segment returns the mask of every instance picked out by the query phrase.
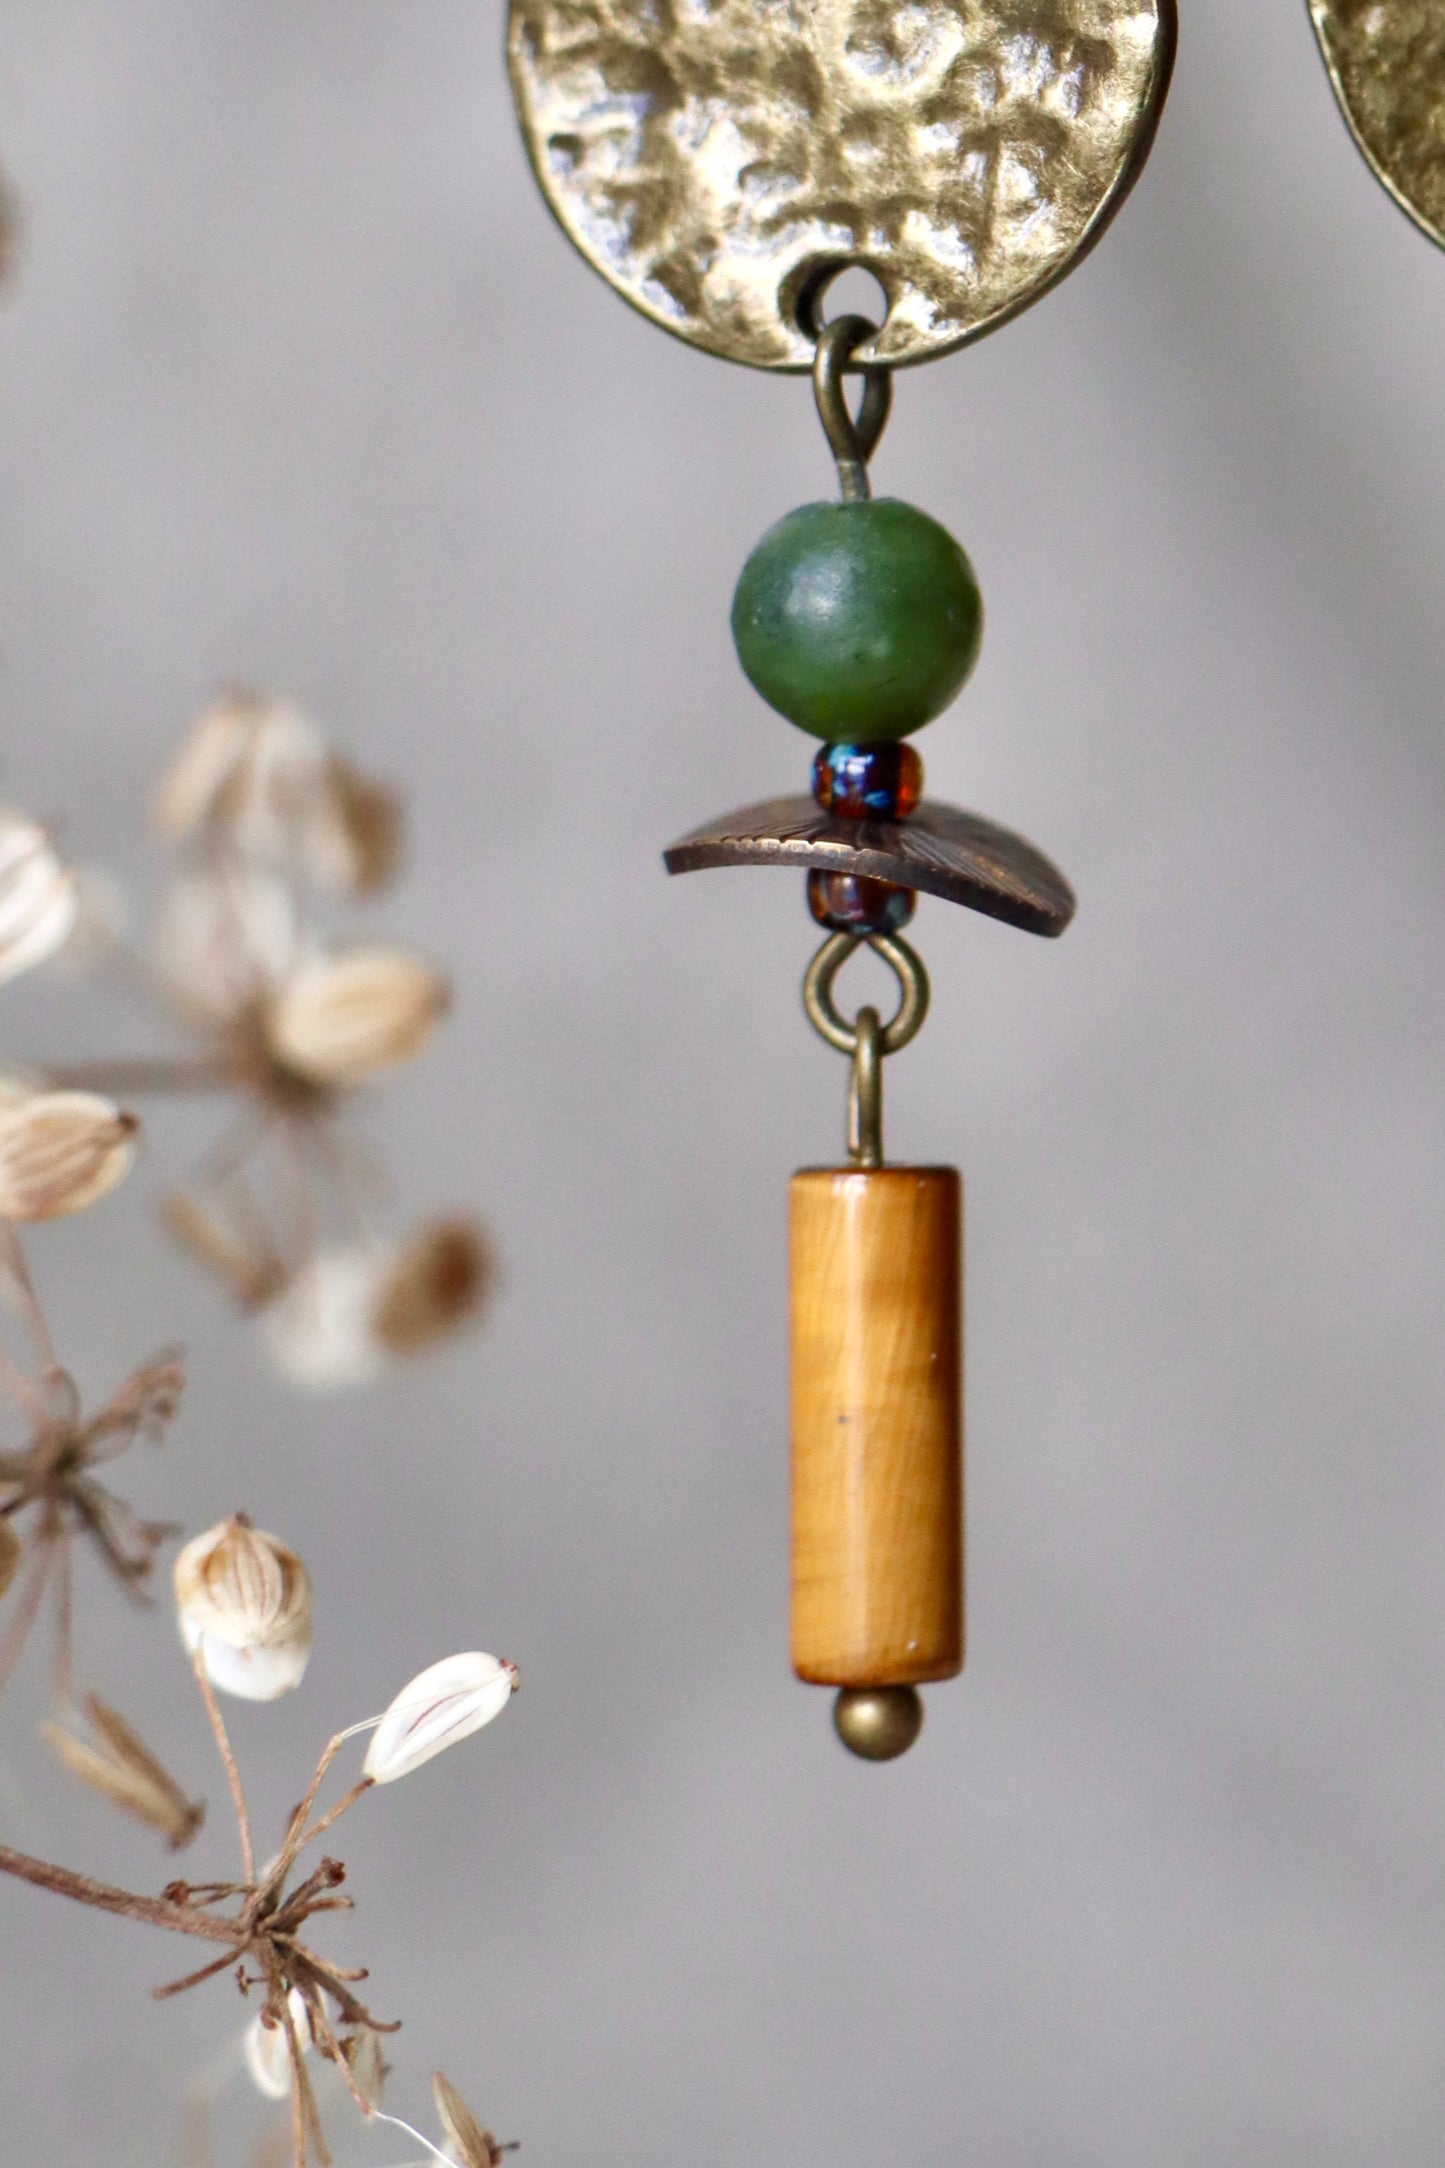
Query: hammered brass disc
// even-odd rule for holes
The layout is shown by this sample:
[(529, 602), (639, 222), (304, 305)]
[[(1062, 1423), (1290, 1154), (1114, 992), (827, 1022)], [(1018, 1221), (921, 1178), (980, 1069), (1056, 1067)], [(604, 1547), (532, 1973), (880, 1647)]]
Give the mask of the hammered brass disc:
[(888, 295), (887, 323), (858, 358), (902, 366), (953, 350), (1017, 314), (1067, 273), (1098, 238), (1144, 164), (1167, 88), (1175, 44), (1175, 0), (509, 0), (509, 66), (524, 137), (542, 191), (565, 231), (595, 269), (651, 320), (707, 351), (758, 367), (804, 370), (813, 361), (813, 304), (830, 276), (847, 264), (864, 265)]
[(1445, 9), (1438, 0), (1311, 0), (1311, 13), (1335, 92), (1355, 140), (1374, 173), (1397, 202), (1436, 243), (1445, 247)]

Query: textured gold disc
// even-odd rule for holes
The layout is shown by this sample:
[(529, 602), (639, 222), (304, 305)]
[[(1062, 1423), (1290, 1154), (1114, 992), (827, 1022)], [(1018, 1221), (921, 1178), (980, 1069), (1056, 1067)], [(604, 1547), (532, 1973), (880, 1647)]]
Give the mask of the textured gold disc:
[(705, 350), (759, 367), (803, 370), (813, 361), (813, 305), (830, 275), (852, 263), (872, 271), (888, 295), (887, 323), (858, 359), (907, 365), (958, 348), (1019, 312), (1071, 270), (1101, 233), (1145, 162), (1168, 84), (1175, 44), (1175, 0), (510, 0), (509, 66), (523, 132), (540, 187), (564, 229), (592, 266), (650, 319)]
[(1384, 187), (1433, 240), (1445, 247), (1445, 10), (1438, 0), (1311, 0), (1311, 12), (1336, 95), (1360, 150)]

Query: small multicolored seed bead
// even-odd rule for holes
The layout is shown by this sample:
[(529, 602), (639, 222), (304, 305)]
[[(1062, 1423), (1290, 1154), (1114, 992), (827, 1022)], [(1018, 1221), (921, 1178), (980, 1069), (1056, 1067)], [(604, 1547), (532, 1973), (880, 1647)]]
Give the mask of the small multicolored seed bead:
[(908, 924), (914, 913), (917, 898), (913, 890), (885, 881), (847, 873), (836, 873), (815, 867), (807, 876), (807, 900), (813, 919), (830, 931), (862, 935), (895, 933)]
[(923, 789), (923, 764), (914, 747), (901, 741), (868, 743), (831, 743), (823, 746), (815, 757), (812, 774), (813, 794), (821, 809), (845, 818), (899, 821), (907, 818), (917, 808)]

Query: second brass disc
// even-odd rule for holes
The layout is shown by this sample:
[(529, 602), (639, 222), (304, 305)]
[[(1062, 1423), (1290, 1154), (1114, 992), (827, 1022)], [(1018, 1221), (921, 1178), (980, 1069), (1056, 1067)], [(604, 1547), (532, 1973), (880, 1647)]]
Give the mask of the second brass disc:
[(1372, 170), (1401, 207), (1438, 244), (1445, 246), (1445, 12), (1437, 0), (1311, 0), (1311, 14), (1336, 95), (1355, 140)]
[(827, 279), (846, 264), (871, 270), (888, 295), (887, 322), (857, 359), (907, 365), (960, 347), (1016, 314), (1071, 270), (1103, 231), (1146, 159), (1168, 83), (1176, 35), (1175, 0), (510, 0), (508, 46), (514, 98), (539, 186), (563, 228), (593, 267), (651, 320), (707, 351), (758, 367), (804, 370), (812, 364), (816, 331), (811, 312)]

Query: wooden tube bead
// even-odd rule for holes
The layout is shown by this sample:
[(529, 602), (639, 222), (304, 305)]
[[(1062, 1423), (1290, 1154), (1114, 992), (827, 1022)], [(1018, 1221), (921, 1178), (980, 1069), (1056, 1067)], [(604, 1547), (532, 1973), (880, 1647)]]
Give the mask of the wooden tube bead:
[(953, 1168), (805, 1169), (791, 1183), (792, 1488), (792, 1632), (794, 1669), (805, 1681), (849, 1687), (910, 1685), (954, 1676), (963, 1665), (961, 1320), (961, 1184)]

